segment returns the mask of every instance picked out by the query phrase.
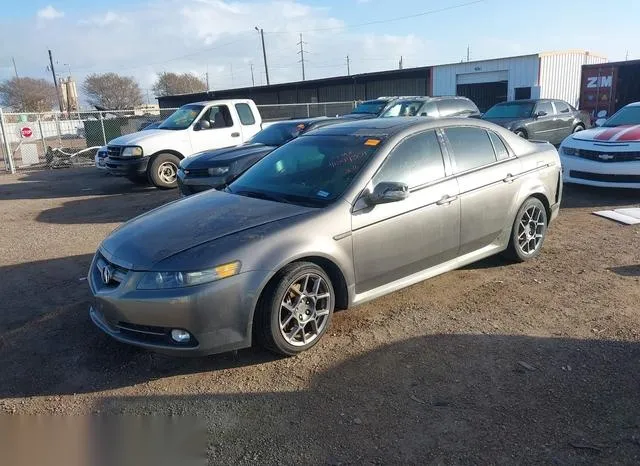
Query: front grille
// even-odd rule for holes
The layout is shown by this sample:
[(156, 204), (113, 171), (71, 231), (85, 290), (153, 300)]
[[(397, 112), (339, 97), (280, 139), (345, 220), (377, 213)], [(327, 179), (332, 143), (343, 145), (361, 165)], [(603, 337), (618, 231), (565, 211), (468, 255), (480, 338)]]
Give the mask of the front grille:
[(579, 171), (570, 170), (570, 177), (592, 181), (602, 182), (619, 183), (640, 183), (640, 175), (627, 175), (601, 174)]
[(574, 154), (570, 154), (581, 158), (604, 163), (613, 163), (635, 161), (640, 161), (640, 152), (617, 152), (603, 151), (580, 149), (574, 149)]
[(113, 146), (109, 145), (108, 147), (107, 145), (107, 153), (109, 157), (118, 158), (121, 156), (122, 151), (122, 147), (118, 146)]
[[(110, 262), (100, 254), (99, 255), (96, 261), (97, 278), (101, 284), (107, 287), (114, 288), (118, 286), (126, 280), (129, 271)], [(110, 267), (111, 272), (109, 281), (105, 282), (104, 278), (105, 278), (104, 270), (106, 266)]]

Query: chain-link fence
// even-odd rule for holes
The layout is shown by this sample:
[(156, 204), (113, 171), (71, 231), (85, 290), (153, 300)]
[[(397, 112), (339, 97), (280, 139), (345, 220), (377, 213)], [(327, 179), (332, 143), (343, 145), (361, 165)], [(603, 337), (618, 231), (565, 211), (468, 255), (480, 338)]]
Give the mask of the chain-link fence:
[[(58, 112), (42, 113), (3, 113), (0, 109), (0, 170), (10, 171), (25, 169), (50, 168), (61, 168), (94, 164), (96, 150), (117, 137), (139, 131), (159, 123), (176, 109), (160, 109), (141, 115), (134, 111), (104, 111), (62, 113)], [(355, 102), (316, 103), (267, 105), (258, 106), (264, 122), (287, 119), (323, 116), (334, 116), (348, 113), (354, 108)]]

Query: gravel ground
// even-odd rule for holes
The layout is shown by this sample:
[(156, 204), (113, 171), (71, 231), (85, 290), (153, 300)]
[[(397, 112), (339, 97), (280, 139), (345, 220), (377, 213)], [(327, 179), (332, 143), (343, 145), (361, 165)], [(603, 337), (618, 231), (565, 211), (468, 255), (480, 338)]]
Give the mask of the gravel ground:
[(510, 264), (496, 257), (430, 280), (337, 315), (328, 334), (313, 350), (294, 358), (278, 358), (258, 349), (196, 359), (175, 359), (122, 345), (101, 334), (90, 322), (87, 313), (90, 295), (84, 276), (99, 242), (122, 221), (176, 198), (176, 193), (142, 187), (86, 169), (35, 172), (0, 176), (0, 216), (2, 223), (0, 246), (0, 413), (75, 414), (98, 413), (195, 415), (206, 430), (206, 454), (210, 464), (425, 464), (507, 464), (522, 463), (587, 464), (639, 464), (640, 454), (640, 226), (625, 226), (591, 215), (594, 208), (639, 205), (640, 193), (566, 186), (560, 219), (552, 226), (540, 258), (527, 264)]

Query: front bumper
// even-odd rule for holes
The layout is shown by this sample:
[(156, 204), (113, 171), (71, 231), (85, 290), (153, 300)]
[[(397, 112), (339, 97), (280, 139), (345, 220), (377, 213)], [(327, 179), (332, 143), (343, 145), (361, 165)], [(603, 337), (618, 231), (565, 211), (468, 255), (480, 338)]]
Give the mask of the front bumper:
[(106, 156), (101, 156), (97, 154), (96, 153), (95, 160), (94, 158), (96, 168), (101, 170), (105, 170), (107, 169), (106, 162)]
[(212, 189), (218, 189), (222, 187), (226, 184), (226, 176), (209, 176), (205, 177), (201, 176), (195, 177), (187, 176), (182, 168), (178, 170), (177, 179), (178, 185), (181, 195), (188, 196)]
[[(186, 288), (159, 290), (137, 290), (136, 286), (144, 272), (125, 271), (125, 276), (119, 284), (104, 285), (97, 264), (98, 253), (91, 266), (88, 279), (95, 300), (89, 311), (90, 317), (96, 326), (118, 341), (173, 355), (200, 356), (234, 350), (251, 346), (251, 336), (253, 313), (261, 287), (269, 273), (255, 271), (243, 273), (211, 283)], [(187, 330), (192, 336), (191, 342), (177, 344), (169, 337), (172, 329)]]
[(106, 168), (110, 174), (117, 176), (140, 176), (146, 174), (147, 166), (149, 161), (149, 157), (145, 157), (117, 158), (107, 157), (105, 162)]
[(600, 162), (572, 156), (568, 156), (563, 154), (561, 158), (563, 169), (563, 182), (570, 183), (601, 187), (640, 189), (640, 162), (629, 161), (627, 162)]

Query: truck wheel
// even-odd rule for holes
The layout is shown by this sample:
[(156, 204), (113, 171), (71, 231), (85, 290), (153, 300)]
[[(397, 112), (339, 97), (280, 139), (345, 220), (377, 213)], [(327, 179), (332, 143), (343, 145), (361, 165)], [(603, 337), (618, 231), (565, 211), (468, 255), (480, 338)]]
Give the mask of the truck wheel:
[(149, 181), (158, 188), (163, 189), (171, 189), (177, 187), (177, 174), (180, 160), (176, 155), (163, 153), (155, 157), (149, 166), (148, 173)]

